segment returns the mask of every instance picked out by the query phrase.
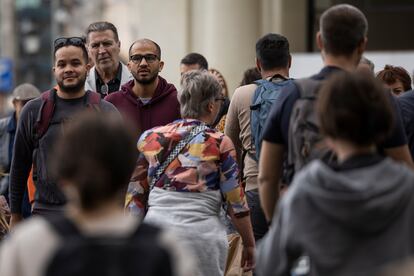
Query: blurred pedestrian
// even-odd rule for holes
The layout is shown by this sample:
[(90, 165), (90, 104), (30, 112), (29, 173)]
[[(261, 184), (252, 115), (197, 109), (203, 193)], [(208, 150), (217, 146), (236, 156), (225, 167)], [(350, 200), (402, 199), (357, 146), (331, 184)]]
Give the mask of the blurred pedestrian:
[(191, 70), (208, 70), (208, 63), (205, 57), (202, 55), (198, 53), (189, 53), (181, 60), (180, 65), (180, 71), (181, 75)]
[(385, 65), (384, 69), (377, 73), (376, 78), (382, 81), (386, 87), (390, 89), (394, 95), (398, 96), (407, 91), (412, 90), (411, 83), (411, 78), (408, 72), (402, 67), (389, 65)]
[(125, 215), (123, 201), (128, 182), (136, 161), (134, 149), (135, 137), (119, 116), (103, 116), (97, 113), (87, 112), (75, 117), (67, 126), (64, 134), (59, 138), (51, 157), (51, 170), (68, 199), (63, 216), (50, 218), (36, 217), (20, 225), (3, 244), (0, 250), (0, 276), (83, 275), (132, 275), (136, 274), (148, 276), (178, 275), (195, 276), (193, 257), (184, 251), (169, 231), (145, 224), (141, 224), (136, 217)]
[(359, 72), (366, 73), (370, 75), (374, 75), (375, 73), (374, 68), (375, 70), (375, 66), (373, 62), (364, 56), (362, 56), (359, 63), (357, 67), (357, 71)]
[(262, 78), (260, 72), (257, 68), (258, 67), (254, 67), (246, 70), (245, 71), (243, 74), (243, 76), (240, 86), (242, 86), (254, 83), (254, 81), (258, 80)]

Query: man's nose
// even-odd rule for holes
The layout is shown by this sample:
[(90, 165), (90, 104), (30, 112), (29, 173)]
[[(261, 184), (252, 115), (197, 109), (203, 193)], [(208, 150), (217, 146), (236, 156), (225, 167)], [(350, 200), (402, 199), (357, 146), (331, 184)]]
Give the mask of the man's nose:
[(145, 58), (146, 57), (142, 57), (142, 59), (140, 63), (140, 66), (148, 66), (148, 63)]
[(106, 47), (101, 43), (100, 45), (99, 43), (98, 52), (101, 53), (106, 52)]

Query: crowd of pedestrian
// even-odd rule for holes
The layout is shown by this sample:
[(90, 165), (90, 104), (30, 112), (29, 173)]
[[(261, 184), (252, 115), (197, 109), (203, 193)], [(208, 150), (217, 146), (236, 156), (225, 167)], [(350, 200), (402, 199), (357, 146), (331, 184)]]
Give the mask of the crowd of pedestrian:
[(149, 38), (140, 38), (129, 46), (127, 64), (122, 63), (120, 56), (121, 44), (116, 26), (109, 22), (94, 22), (87, 27), (84, 36), (56, 38), (53, 45), (53, 74), (57, 85), (41, 94), (31, 83), (17, 86), (13, 92), (14, 114), (0, 121), (0, 276), (81, 275), (201, 275), (400, 275), (400, 263), (414, 256), (414, 244), (410, 243), (414, 230), (414, 95), (409, 74), (401, 67), (389, 65), (375, 75), (373, 62), (363, 56), (367, 43), (368, 22), (364, 14), (351, 4), (333, 5), (321, 15), (316, 39), (324, 64), (323, 70), (308, 78), (296, 79), (289, 72), (293, 62), (288, 39), (281, 34), (269, 33), (258, 39), (255, 46), (256, 67), (244, 70), (240, 86), (230, 95), (225, 78), (217, 69), (210, 68), (207, 59), (199, 53), (189, 53), (180, 62), (181, 81), (179, 90), (160, 75), (164, 66), (160, 46)]

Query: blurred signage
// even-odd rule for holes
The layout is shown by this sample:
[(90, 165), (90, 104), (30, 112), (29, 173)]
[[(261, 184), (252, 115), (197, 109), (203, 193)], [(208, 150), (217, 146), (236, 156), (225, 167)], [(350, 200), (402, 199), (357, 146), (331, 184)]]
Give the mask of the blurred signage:
[(13, 87), (13, 83), (12, 60), (9, 58), (0, 58), (0, 93), (7, 93), (11, 91)]

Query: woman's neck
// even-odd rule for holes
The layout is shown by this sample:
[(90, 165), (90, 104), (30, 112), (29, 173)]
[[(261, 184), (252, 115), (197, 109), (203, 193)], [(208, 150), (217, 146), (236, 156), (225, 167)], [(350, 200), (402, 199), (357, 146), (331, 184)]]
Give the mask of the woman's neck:
[(347, 141), (335, 139), (331, 139), (329, 143), (331, 148), (332, 148), (337, 155), (339, 161), (342, 162), (348, 159), (353, 156), (364, 154), (370, 154), (375, 153), (376, 150), (376, 146), (374, 144), (365, 146), (360, 145), (356, 145)]

